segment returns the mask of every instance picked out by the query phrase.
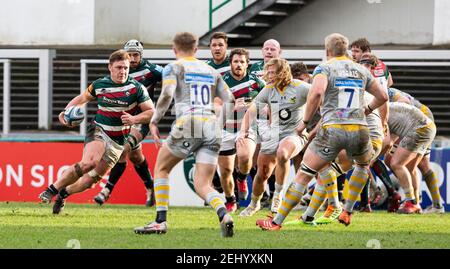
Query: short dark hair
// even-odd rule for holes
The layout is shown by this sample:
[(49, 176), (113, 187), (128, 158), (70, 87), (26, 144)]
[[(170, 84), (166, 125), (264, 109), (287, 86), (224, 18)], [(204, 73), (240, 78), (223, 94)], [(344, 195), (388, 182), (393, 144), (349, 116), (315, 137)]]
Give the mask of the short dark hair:
[(130, 61), (131, 59), (126, 50), (121, 49), (116, 51), (115, 51), (110, 55), (109, 60), (109, 64), (113, 64), (115, 62), (124, 60), (128, 60)]
[(226, 33), (224, 32), (214, 32), (210, 39), (210, 44), (213, 38), (214, 39), (224, 39), (225, 43), (228, 44), (228, 38)]
[(246, 62), (249, 63), (249, 51), (247, 49), (243, 48), (236, 48), (232, 50), (231, 51), (229, 56), (229, 60), (231, 64), (234, 55), (244, 55), (246, 58)]
[(300, 61), (293, 64), (291, 64), (291, 72), (293, 77), (298, 77), (304, 74), (309, 74), (306, 64)]
[(368, 40), (365, 38), (359, 38), (351, 43), (350, 48), (352, 47), (356, 47), (361, 49), (364, 52), (371, 52), (370, 44)]
[(175, 35), (175, 36), (173, 40), (174, 46), (178, 49), (184, 52), (192, 52), (197, 48), (198, 40), (197, 36), (191, 33), (187, 32), (180, 32)]

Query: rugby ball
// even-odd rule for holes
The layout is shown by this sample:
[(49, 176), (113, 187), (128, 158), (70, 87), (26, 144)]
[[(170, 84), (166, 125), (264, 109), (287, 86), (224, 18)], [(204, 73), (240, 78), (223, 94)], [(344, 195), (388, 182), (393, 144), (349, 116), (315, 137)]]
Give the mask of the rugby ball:
[(82, 108), (78, 106), (69, 106), (64, 113), (64, 118), (68, 125), (71, 126), (76, 126), (80, 125), (82, 121), (83, 121), (85, 116)]

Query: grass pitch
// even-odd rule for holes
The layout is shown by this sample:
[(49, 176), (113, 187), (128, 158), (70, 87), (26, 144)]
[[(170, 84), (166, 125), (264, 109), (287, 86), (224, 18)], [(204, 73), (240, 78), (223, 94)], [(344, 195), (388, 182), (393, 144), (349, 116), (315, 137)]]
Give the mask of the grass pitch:
[[(49, 205), (33, 203), (13, 203), (1, 202), (0, 207), (0, 248), (19, 249), (25, 248), (60, 249), (73, 246), (74, 242), (79, 242), (79, 247), (83, 249), (125, 248), (156, 249), (264, 249), (287, 248), (291, 249), (304, 248), (368, 248), (372, 242), (379, 242), (380, 248), (450, 248), (450, 214), (436, 215), (402, 215), (377, 212), (369, 214), (355, 213), (351, 225), (347, 227), (337, 222), (326, 226), (311, 227), (285, 226), (281, 231), (273, 232), (261, 231), (255, 224), (256, 219), (265, 217), (268, 212), (266, 208), (250, 218), (242, 218), (234, 213), (235, 227), (235, 236), (231, 238), (221, 238), (217, 215), (208, 207), (201, 208), (173, 207), (169, 209), (168, 217), (169, 231), (163, 235), (134, 235), (134, 227), (141, 226), (154, 219), (155, 209), (142, 206), (114, 205), (82, 205), (68, 203), (61, 215), (53, 215)], [(294, 210), (286, 220), (292, 220), (301, 213)]]

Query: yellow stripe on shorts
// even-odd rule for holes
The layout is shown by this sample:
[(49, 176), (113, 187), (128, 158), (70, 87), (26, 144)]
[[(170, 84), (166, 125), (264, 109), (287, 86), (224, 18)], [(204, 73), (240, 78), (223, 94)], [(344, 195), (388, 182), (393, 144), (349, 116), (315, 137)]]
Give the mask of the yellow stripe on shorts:
[(359, 130), (367, 129), (367, 126), (356, 124), (329, 124), (322, 127), (326, 129), (329, 128), (341, 129), (345, 131), (352, 132), (361, 131)]

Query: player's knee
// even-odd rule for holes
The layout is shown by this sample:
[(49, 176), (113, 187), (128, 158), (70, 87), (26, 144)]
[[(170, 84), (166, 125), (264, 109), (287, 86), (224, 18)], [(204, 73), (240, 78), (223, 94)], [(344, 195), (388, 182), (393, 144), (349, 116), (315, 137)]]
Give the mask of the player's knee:
[(74, 171), (77, 177), (82, 177), (84, 173), (82, 167), (81, 169), (80, 163), (76, 163), (74, 166)]
[(96, 167), (98, 163), (99, 162), (92, 159), (89, 160), (83, 161), (82, 160), (79, 164), (80, 167), (83, 173), (83, 174), (87, 173)]
[(94, 187), (95, 182), (94, 182), (90, 180), (86, 180), (84, 181), (83, 182), (83, 188), (85, 189), (89, 189)]
[(249, 154), (239, 154), (237, 155), (239, 162), (239, 164), (242, 165), (247, 165), (249, 164), (251, 159), (250, 158), (248, 155)]
[(220, 172), (223, 178), (225, 178), (231, 175), (233, 171), (233, 168), (227, 167), (221, 167), (220, 170)]
[(144, 158), (145, 157), (141, 154), (134, 153), (130, 153), (129, 158), (130, 161), (134, 164), (139, 164), (143, 162)]
[(277, 152), (277, 161), (283, 163), (284, 163), (290, 160), (288, 151), (287, 150), (279, 149)]
[(391, 159), (390, 162), (390, 168), (394, 170), (397, 170), (402, 168), (402, 165), (395, 159)]
[(258, 166), (257, 174), (258, 174), (260, 178), (265, 179), (269, 178), (271, 174), (270, 171), (269, 166), (267, 165), (260, 165), (262, 166)]

